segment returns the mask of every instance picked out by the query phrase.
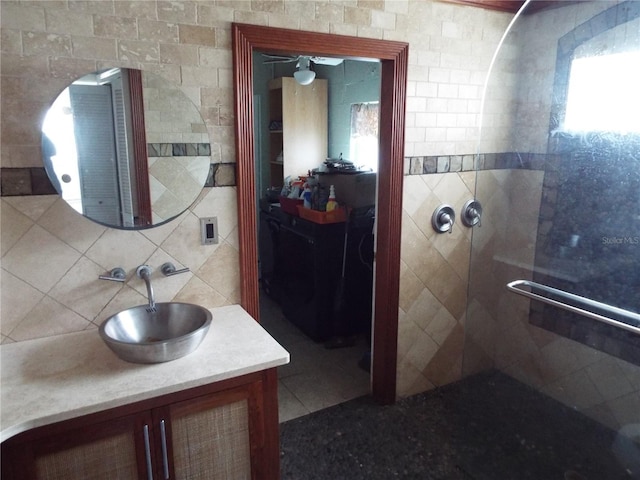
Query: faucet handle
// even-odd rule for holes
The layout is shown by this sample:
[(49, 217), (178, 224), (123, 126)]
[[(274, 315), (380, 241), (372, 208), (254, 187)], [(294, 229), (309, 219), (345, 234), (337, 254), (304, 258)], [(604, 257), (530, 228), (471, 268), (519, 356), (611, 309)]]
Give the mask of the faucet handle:
[(165, 262), (161, 267), (161, 272), (166, 276), (170, 276), (188, 272), (191, 270), (187, 267), (180, 269), (176, 270), (174, 264), (170, 262)]
[(115, 267), (110, 271), (109, 275), (100, 275), (98, 278), (102, 280), (107, 280), (119, 282), (125, 282), (126, 278), (126, 274), (124, 269), (120, 267)]
[(437, 233), (442, 233), (449, 232), (451, 235), (455, 219), (455, 213), (452, 207), (446, 204), (442, 204), (433, 212), (432, 219), (432, 226)]
[(144, 278), (145, 276), (149, 277), (153, 271), (153, 270), (150, 266), (146, 265), (141, 265), (137, 267), (136, 272), (137, 276), (140, 278)]
[(479, 201), (473, 199), (467, 201), (462, 208), (462, 215), (461, 219), (463, 224), (468, 227), (481, 226), (481, 219), (483, 210), (481, 205)]

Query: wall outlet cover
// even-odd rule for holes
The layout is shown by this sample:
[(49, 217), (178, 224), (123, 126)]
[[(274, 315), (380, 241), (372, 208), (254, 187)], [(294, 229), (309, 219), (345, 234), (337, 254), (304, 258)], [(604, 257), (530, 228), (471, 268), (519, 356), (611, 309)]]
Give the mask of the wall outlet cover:
[(200, 218), (201, 234), (201, 244), (204, 245), (214, 244), (218, 244), (218, 232), (217, 217), (206, 217), (204, 218)]

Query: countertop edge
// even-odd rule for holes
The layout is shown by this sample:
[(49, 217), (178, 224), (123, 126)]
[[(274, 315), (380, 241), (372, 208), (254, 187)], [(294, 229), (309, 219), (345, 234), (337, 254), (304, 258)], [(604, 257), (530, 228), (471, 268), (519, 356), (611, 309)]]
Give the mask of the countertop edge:
[[(149, 366), (127, 363), (119, 359), (99, 340), (97, 330), (37, 339), (3, 346), (1, 407), (0, 443), (28, 430), (210, 384), (277, 367), (289, 363), (290, 356), (239, 304), (211, 309), (216, 326), (197, 351), (175, 361)], [(79, 339), (86, 340), (78, 354), (62, 358), (60, 363), (69, 362), (69, 373), (63, 368), (49, 372), (51, 357), (34, 358), (34, 353), (51, 344), (66, 345)], [(83, 362), (88, 349), (95, 357), (90, 362)], [(96, 390), (112, 397), (103, 400)], [(107, 366), (94, 367), (104, 360)], [(76, 402), (67, 402), (70, 393)], [(44, 362), (41, 371), (38, 361)]]
[(0, 443), (26, 431), (83, 416), (101, 412), (114, 408), (120, 407), (189, 389), (211, 384), (225, 380), (239, 377), (287, 364), (289, 361), (289, 357), (272, 361), (271, 364), (262, 364), (255, 368), (244, 371), (237, 371), (231, 372), (227, 375), (221, 375), (213, 379), (204, 378), (200, 381), (177, 384), (145, 394), (133, 395), (129, 397), (124, 397), (98, 404), (94, 404), (83, 408), (73, 409), (60, 414), (43, 417), (34, 418), (21, 423), (14, 424), (7, 428), (0, 426)]

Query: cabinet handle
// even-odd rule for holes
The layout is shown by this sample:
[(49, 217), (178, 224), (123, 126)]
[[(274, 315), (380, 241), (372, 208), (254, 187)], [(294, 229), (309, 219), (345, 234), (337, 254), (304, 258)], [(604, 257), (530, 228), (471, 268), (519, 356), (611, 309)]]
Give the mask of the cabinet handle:
[(147, 480), (153, 480), (153, 475), (151, 457), (150, 445), (149, 432), (149, 427), (146, 423), (143, 430), (144, 432), (144, 438), (145, 452), (147, 471)]
[(165, 480), (169, 480), (169, 470), (167, 448), (166, 435), (165, 420), (161, 420), (160, 422), (161, 442), (163, 462), (163, 466), (164, 478)]

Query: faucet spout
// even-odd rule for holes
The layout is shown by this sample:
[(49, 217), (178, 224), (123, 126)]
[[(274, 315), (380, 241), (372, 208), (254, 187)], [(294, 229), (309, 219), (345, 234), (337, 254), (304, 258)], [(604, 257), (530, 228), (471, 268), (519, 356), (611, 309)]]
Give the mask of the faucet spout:
[(145, 281), (146, 286), (149, 305), (149, 309), (155, 309), (155, 301), (153, 289), (151, 283), (150, 276), (152, 271), (151, 267), (146, 265), (142, 265), (137, 268), (136, 272), (137, 276)]

